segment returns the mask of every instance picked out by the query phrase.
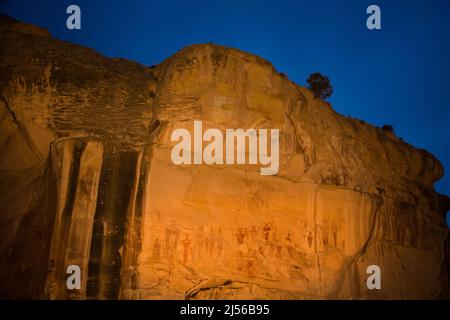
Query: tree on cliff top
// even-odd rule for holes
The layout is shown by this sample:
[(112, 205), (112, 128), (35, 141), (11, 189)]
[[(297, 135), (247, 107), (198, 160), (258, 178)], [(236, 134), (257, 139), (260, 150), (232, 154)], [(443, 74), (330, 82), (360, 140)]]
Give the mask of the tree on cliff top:
[(386, 124), (382, 126), (382, 130), (385, 131), (392, 133), (394, 133), (394, 129), (392, 125)]
[(325, 99), (329, 97), (330, 97), (333, 92), (333, 89), (328, 78), (328, 77), (325, 76), (319, 73), (312, 73), (307, 80), (307, 82), (309, 85), (309, 90), (311, 90), (314, 95), (315, 98)]

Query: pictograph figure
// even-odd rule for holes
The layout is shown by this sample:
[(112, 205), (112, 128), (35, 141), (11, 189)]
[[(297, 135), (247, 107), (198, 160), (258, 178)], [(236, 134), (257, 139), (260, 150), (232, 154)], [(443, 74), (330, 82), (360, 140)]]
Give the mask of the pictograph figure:
[(154, 260), (158, 260), (160, 257), (161, 245), (159, 239), (160, 238), (156, 238), (156, 239), (153, 245), (153, 258)]
[(308, 244), (310, 248), (311, 248), (313, 240), (313, 236), (311, 231), (310, 231), (307, 240), (308, 238)]
[(337, 247), (337, 227), (334, 223), (333, 225), (332, 230), (333, 239), (333, 243), (334, 247)]
[(186, 263), (187, 263), (189, 250), (190, 243), (191, 241), (189, 239), (187, 233), (186, 236), (184, 240), (182, 241), (183, 243), (184, 248), (183, 257), (183, 262)]
[(264, 238), (265, 241), (269, 241), (269, 234), (271, 230), (271, 228), (269, 224), (265, 224), (263, 228), (263, 232)]
[(238, 243), (238, 245), (239, 245), (243, 244), (245, 237), (245, 233), (244, 233), (242, 228), (238, 228), (238, 232), (236, 234), (236, 239)]

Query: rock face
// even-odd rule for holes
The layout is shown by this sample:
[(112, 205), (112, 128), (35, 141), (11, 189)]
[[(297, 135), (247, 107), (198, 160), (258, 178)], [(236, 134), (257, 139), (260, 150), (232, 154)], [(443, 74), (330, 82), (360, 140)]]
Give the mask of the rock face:
[[(363, 299), (449, 298), (448, 259), (445, 254), (448, 231), (444, 217), (450, 206), (449, 198), (435, 192), (432, 185), (444, 174), (440, 162), (426, 151), (414, 148), (393, 135), (365, 123), (338, 115), (330, 106), (277, 72), (270, 63), (257, 56), (237, 50), (214, 45), (196, 45), (185, 48), (155, 67), (148, 68), (127, 60), (105, 58), (92, 50), (54, 39), (44, 30), (2, 16), (0, 20), (0, 209), (0, 298), (123, 299)], [(257, 165), (174, 165), (171, 160), (171, 133), (178, 128), (192, 129), (194, 120), (202, 120), (204, 128), (276, 128), (280, 130), (280, 168), (277, 175), (261, 176)], [(79, 291), (66, 288), (66, 268), (74, 263), (82, 269), (82, 287)], [(381, 270), (381, 290), (368, 290), (366, 268), (377, 264)]]

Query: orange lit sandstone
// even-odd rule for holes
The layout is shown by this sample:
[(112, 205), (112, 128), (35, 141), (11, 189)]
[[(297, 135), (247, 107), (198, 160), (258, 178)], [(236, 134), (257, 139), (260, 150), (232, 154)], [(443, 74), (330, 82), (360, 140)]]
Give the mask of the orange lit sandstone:
[[(311, 93), (280, 75), (269, 62), (249, 53), (214, 45), (194, 45), (183, 49), (154, 68), (149, 68), (121, 59), (108, 59), (91, 50), (54, 39), (42, 30), (1, 17), (0, 24), (1, 57), (0, 88), (3, 97), (0, 101), (0, 205), (2, 212), (0, 219), (0, 297), (131, 299), (340, 299), (437, 298), (448, 297), (448, 267), (445, 263), (444, 246), (448, 232), (443, 216), (450, 206), (448, 198), (435, 192), (432, 185), (444, 174), (440, 162), (426, 151), (414, 148), (393, 135), (365, 123), (339, 115), (325, 102), (314, 99)], [(260, 165), (245, 164), (174, 165), (171, 160), (171, 133), (178, 128), (193, 128), (194, 120), (201, 120), (204, 128), (276, 128), (280, 130), (279, 173), (272, 176), (260, 175)], [(85, 271), (81, 291), (68, 291), (65, 286), (66, 266), (76, 263)], [(382, 290), (368, 290), (366, 286), (366, 267), (380, 265), (382, 273)]]

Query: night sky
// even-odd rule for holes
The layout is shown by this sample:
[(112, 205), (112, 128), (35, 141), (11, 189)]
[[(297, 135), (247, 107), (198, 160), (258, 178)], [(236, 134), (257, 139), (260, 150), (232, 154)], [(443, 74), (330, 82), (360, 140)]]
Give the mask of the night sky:
[[(259, 55), (273, 63), (277, 70), (287, 74), (290, 79), (303, 86), (310, 73), (318, 71), (328, 76), (334, 87), (334, 94), (329, 100), (339, 113), (361, 119), (377, 126), (390, 123), (395, 129), (396, 134), (415, 146), (426, 149), (440, 159), (448, 174), (435, 185), (440, 193), (450, 195), (450, 68), (450, 0), (411, 0), (379, 1), (351, 0), (319, 1), (262, 1), (229, 0), (219, 1), (184, 0), (180, 1), (79, 1), (38, 1), (0, 0), (0, 11), (17, 19), (45, 27), (55, 37), (92, 48), (109, 57), (122, 57), (148, 65), (157, 64), (183, 47), (195, 43), (214, 43), (237, 48)], [(82, 8), (81, 30), (67, 30), (66, 25), (66, 7), (74, 3)], [(366, 9), (371, 3), (381, 7), (382, 30), (368, 30), (366, 26)]]

